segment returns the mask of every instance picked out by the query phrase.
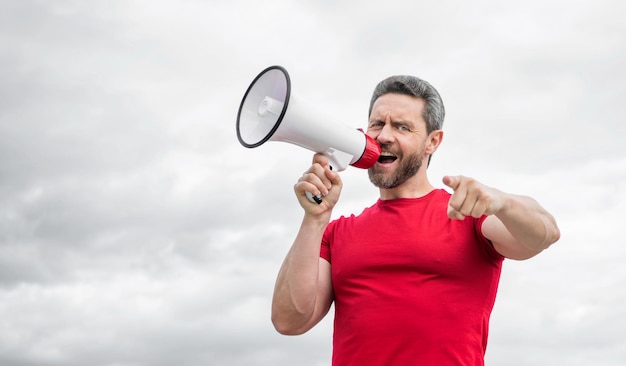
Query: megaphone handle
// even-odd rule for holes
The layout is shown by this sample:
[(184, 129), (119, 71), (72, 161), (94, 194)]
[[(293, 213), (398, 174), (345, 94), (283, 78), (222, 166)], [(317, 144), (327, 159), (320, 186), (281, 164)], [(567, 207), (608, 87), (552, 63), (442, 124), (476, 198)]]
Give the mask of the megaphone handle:
[(322, 199), (321, 195), (314, 195), (311, 193), (307, 191), (305, 193), (307, 197), (311, 202), (315, 203), (319, 204), (318, 205), (322, 203)]

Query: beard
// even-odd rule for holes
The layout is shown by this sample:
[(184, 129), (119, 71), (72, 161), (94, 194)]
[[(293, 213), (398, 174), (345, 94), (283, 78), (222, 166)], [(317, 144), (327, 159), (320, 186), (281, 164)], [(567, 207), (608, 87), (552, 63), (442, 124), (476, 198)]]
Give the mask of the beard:
[(397, 187), (419, 172), (420, 167), (421, 168), (424, 156), (424, 149), (421, 150), (406, 156), (398, 155), (399, 164), (395, 171), (389, 173), (382, 171), (380, 171), (374, 166), (368, 169), (369, 179), (375, 187), (389, 189)]

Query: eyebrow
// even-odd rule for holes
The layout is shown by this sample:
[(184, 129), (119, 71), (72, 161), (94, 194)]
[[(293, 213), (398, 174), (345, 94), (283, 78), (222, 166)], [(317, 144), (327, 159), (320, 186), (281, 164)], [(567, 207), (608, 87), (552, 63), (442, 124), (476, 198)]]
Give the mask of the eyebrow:
[[(391, 123), (393, 125), (401, 125), (414, 127), (415, 124), (413, 122), (405, 120), (392, 120)], [(373, 118), (375, 119), (370, 119), (368, 123), (380, 122), (384, 122), (386, 123), (384, 119), (378, 118)]]

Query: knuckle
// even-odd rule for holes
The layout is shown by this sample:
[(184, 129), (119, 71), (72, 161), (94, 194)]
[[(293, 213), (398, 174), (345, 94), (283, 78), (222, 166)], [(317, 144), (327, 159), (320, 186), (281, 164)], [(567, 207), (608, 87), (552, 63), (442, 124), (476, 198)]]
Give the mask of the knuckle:
[(309, 172), (305, 172), (300, 178), (299, 181), (310, 181), (312, 179), (313, 173)]

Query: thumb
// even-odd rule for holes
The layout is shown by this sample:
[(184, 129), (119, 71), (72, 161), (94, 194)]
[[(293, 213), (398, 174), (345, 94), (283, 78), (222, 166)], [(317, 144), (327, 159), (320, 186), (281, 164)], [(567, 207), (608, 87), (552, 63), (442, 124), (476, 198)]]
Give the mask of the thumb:
[(460, 184), (461, 180), (460, 177), (456, 176), (444, 176), (442, 180), (444, 184), (454, 190), (456, 190)]

